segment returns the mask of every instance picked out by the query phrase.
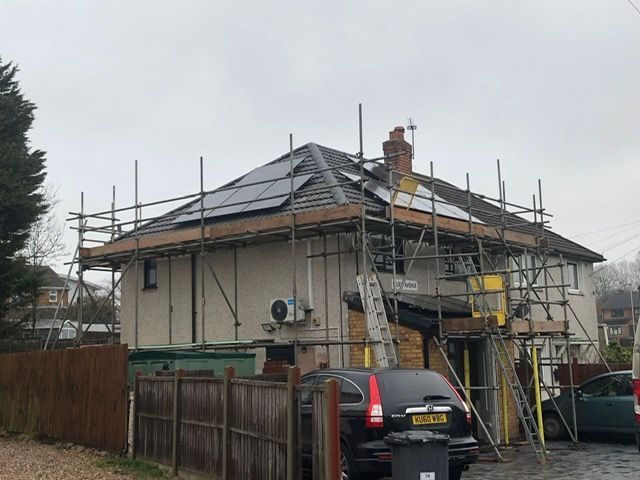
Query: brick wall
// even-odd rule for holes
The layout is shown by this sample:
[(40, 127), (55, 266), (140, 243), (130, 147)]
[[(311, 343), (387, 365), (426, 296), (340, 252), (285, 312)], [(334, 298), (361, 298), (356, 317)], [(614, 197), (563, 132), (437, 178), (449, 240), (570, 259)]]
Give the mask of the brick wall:
[[(415, 330), (403, 326), (399, 326), (400, 341), (399, 356), (400, 366), (404, 368), (424, 368), (423, 337), (421, 333)], [(362, 340), (366, 338), (365, 321), (364, 313), (356, 310), (349, 309), (348, 314), (350, 340)], [(352, 345), (350, 351), (350, 359), (352, 367), (364, 367), (364, 345)], [(391, 324), (391, 330), (395, 338), (395, 326)]]
[[(424, 368), (424, 356), (423, 337), (420, 332), (400, 326), (400, 363), (403, 368)], [(428, 341), (428, 357), (430, 369), (438, 372), (455, 382), (449, 375), (448, 366), (433, 339)], [(363, 312), (349, 309), (348, 313), (350, 340), (363, 340), (365, 336), (365, 321)], [(514, 401), (509, 391), (507, 391), (507, 414), (510, 442), (520, 438), (519, 422), (516, 411)], [(352, 345), (350, 349), (351, 367), (364, 367), (364, 345)], [(500, 432), (500, 436), (504, 439), (504, 426), (503, 422), (504, 414), (502, 406), (502, 393), (500, 390), (496, 396), (498, 401), (499, 423), (496, 427)], [(514, 346), (511, 341), (507, 341), (507, 347), (513, 359)], [(501, 372), (498, 362), (495, 369), (498, 373), (498, 385), (501, 385)], [(392, 324), (391, 331), (395, 333), (395, 328)]]
[(429, 359), (429, 366), (431, 370), (434, 370), (449, 378), (449, 371), (448, 366), (440, 351), (432, 338), (428, 341)]

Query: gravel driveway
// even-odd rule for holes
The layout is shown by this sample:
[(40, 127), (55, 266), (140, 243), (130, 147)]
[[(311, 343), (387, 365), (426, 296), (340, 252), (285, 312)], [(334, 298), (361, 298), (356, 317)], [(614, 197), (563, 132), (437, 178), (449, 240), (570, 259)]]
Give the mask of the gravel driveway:
[(100, 480), (128, 480), (134, 478), (126, 474), (114, 473), (96, 466), (99, 456), (77, 447), (64, 448), (59, 446), (44, 444), (20, 438), (4, 437), (0, 439), (0, 479), (15, 480), (60, 480), (77, 479)]

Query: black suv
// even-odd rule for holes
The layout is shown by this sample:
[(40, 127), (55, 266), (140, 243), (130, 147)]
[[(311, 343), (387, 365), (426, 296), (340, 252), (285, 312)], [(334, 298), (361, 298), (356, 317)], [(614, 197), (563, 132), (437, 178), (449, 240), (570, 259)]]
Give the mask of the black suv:
[(391, 475), (391, 451), (382, 439), (391, 432), (423, 429), (441, 432), (450, 435), (449, 454), (450, 480), (458, 480), (471, 463), (476, 461), (479, 453), (477, 441), (472, 436), (470, 411), (460, 396), (444, 376), (434, 371), (422, 369), (324, 369), (311, 372), (302, 377), (302, 384), (319, 384), (332, 378), (337, 381), (340, 393), (340, 420), (343, 479), (373, 478)]

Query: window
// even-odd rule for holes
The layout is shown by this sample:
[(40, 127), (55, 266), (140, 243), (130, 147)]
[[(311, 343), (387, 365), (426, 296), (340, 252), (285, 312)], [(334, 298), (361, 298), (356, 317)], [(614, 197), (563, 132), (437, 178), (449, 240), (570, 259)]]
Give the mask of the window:
[(76, 338), (76, 332), (75, 328), (67, 326), (64, 326), (60, 332), (60, 339), (72, 339)]
[[(444, 269), (445, 275), (460, 275), (469, 274), (482, 271), (481, 270), (479, 259), (477, 255), (469, 256), (461, 256), (454, 253), (449, 257), (445, 258), (444, 265)], [(460, 280), (466, 280), (466, 278), (460, 278)]]
[(609, 326), (608, 329), (609, 335), (615, 336), (619, 336), (622, 335), (622, 327), (620, 326)]
[(53, 289), (49, 291), (49, 303), (57, 303), (58, 299), (56, 290)]
[(330, 375), (320, 375), (318, 378), (318, 385), (322, 385), (329, 380), (336, 380), (340, 394), (339, 403), (344, 405), (347, 404), (360, 404), (364, 399), (362, 392), (354, 383), (347, 379), (341, 377)]
[(628, 375), (619, 375), (611, 375), (599, 378), (584, 385), (581, 389), (582, 393), (589, 396), (606, 397), (623, 396), (632, 395), (632, 387), (630, 379)]
[(526, 287), (527, 283), (532, 286), (542, 285), (544, 275), (539, 267), (538, 257), (534, 255), (520, 255), (517, 259), (511, 258), (512, 284), (519, 287)]
[[(375, 234), (371, 234), (371, 241), (373, 248), (373, 252), (374, 264), (379, 272), (385, 272), (389, 273), (393, 272), (393, 266), (391, 237), (387, 235)], [(396, 257), (400, 257), (404, 256), (404, 243), (402, 240), (396, 239)], [(405, 273), (404, 260), (396, 260), (396, 273)]]
[(157, 288), (157, 263), (156, 259), (148, 259), (144, 261), (144, 289)]
[(577, 263), (567, 262), (567, 269), (568, 277), (569, 291), (580, 291), (579, 265)]
[[(304, 405), (311, 405), (312, 401), (312, 391), (303, 389), (300, 396), (301, 404)], [(301, 385), (312, 386), (316, 384), (318, 378), (317, 374), (303, 378), (300, 382)]]
[(624, 309), (611, 309), (610, 312), (610, 317), (613, 318), (621, 318), (625, 316)]
[(346, 379), (342, 379), (340, 383), (340, 404), (359, 404), (364, 400), (363, 395), (359, 388), (352, 382)]

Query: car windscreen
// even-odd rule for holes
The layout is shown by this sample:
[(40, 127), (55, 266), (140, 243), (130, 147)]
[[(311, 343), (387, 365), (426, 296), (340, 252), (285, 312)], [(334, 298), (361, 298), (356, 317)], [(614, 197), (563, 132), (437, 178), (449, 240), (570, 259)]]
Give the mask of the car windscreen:
[(449, 400), (458, 402), (455, 392), (450, 387), (440, 374), (427, 370), (397, 370), (378, 374), (377, 377), (383, 403), (422, 403), (431, 400)]

